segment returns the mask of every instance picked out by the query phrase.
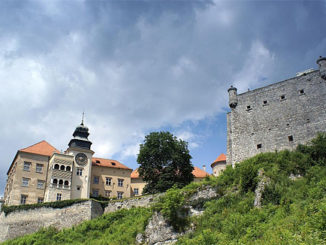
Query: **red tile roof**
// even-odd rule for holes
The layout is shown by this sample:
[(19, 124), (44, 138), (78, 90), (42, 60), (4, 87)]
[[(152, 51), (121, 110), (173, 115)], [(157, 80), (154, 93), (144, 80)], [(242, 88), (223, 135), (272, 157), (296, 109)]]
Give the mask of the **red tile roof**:
[(222, 154), (219, 155), (216, 159), (211, 165), (211, 168), (213, 164), (220, 162), (226, 162), (226, 155), (222, 153)]
[(116, 160), (106, 159), (94, 157), (92, 159), (92, 165), (94, 166), (107, 167), (123, 169), (132, 170), (118, 161)]
[(207, 176), (209, 176), (209, 174), (205, 171), (197, 167), (194, 167), (194, 171), (193, 169), (192, 174), (193, 174), (195, 178), (203, 178)]
[(131, 178), (139, 178), (139, 174), (138, 169), (135, 169), (131, 174)]
[(44, 140), (42, 141), (37, 143), (33, 145), (26, 148), (20, 149), (19, 152), (24, 152), (36, 154), (46, 156), (52, 156), (53, 153), (59, 153), (61, 152)]
[[(209, 174), (203, 170), (199, 169), (201, 168), (195, 167), (194, 166), (194, 170), (192, 171), (192, 175), (193, 174), (195, 178), (203, 178), (207, 176), (209, 176)], [(131, 174), (131, 178), (139, 178), (139, 173), (137, 168), (136, 170), (134, 170)]]

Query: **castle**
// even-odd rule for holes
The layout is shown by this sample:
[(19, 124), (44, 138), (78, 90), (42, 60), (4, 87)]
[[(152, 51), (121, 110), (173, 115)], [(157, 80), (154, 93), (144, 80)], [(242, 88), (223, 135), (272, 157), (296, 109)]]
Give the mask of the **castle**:
[(315, 137), (318, 132), (325, 131), (326, 127), (326, 57), (321, 57), (316, 61), (319, 66), (319, 70), (310, 70), (300, 73), (296, 77), (237, 95), (237, 89), (231, 86), (228, 90), (229, 96), (229, 105), (231, 110), (227, 115), (227, 164), (232, 164), (232, 166), (241, 161), (262, 152), (272, 152), (278, 150), (289, 149), (293, 149), (299, 144), (307, 143), (310, 140)]
[[(137, 196), (142, 195), (142, 191), (146, 184), (135, 169), (134, 171), (118, 161), (110, 159), (99, 158), (93, 156), (94, 152), (91, 149), (92, 142), (88, 139), (89, 134), (89, 130), (82, 121), (76, 128), (68, 145), (68, 149), (63, 153), (44, 140), (29, 147), (18, 150), (13, 160), (7, 173), (8, 176), (4, 196), (4, 203), (7, 205), (29, 204), (74, 199), (96, 197), (100, 196), (109, 198), (114, 197), (119, 199), (132, 196)], [(208, 175), (208, 173), (194, 166), (193, 174), (195, 181), (199, 181)]]

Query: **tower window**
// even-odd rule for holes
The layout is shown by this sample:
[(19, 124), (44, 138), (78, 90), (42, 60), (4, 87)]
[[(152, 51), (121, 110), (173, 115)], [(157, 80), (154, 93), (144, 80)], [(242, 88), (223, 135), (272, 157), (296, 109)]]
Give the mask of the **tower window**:
[(67, 169), (65, 170), (70, 172), (71, 171), (71, 167), (69, 166), (68, 166), (65, 168)]
[(288, 136), (288, 138), (289, 142), (293, 142), (293, 136), (291, 135), (292, 136)]
[(61, 201), (62, 197), (62, 194), (61, 193), (57, 193), (56, 201)]
[(285, 100), (286, 99), (285, 95), (281, 95), (280, 98), (280, 100)]
[(57, 164), (55, 164), (54, 167), (54, 169), (59, 169), (59, 165)]
[(267, 100), (264, 100), (263, 103), (263, 105), (267, 105)]
[(305, 94), (304, 89), (300, 89), (302, 90), (299, 90), (299, 95), (301, 95)]
[(250, 110), (252, 109), (250, 105), (249, 105), (246, 107), (248, 112)]
[(78, 192), (79, 191), (81, 190), (81, 186), (78, 185), (76, 188)]
[(262, 148), (262, 144), (257, 144), (257, 149), (261, 149)]
[(77, 168), (76, 173), (77, 176), (82, 176), (83, 169), (81, 168)]
[(65, 170), (65, 166), (63, 165), (61, 165), (60, 168), (60, 170)]

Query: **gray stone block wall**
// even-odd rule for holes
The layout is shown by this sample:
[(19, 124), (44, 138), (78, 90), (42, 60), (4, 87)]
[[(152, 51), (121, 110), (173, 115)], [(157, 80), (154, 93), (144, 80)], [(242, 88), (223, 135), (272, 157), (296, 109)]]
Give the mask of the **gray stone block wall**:
[(273, 152), (277, 150), (290, 149), (294, 149), (298, 144), (307, 142), (314, 138), (318, 132), (326, 131), (326, 82), (321, 76), (320, 71), (315, 71), (261, 88), (237, 95), (237, 104), (227, 115), (227, 164), (234, 164), (262, 152)]
[(91, 200), (76, 204), (63, 208), (42, 208), (27, 210), (17, 211), (10, 213), (6, 216), (3, 212), (0, 215), (0, 242), (11, 239), (28, 234), (33, 233), (44, 227), (52, 226), (58, 229), (68, 228), (78, 224), (86, 220), (89, 220), (97, 217), (103, 214), (103, 209), (99, 203)]

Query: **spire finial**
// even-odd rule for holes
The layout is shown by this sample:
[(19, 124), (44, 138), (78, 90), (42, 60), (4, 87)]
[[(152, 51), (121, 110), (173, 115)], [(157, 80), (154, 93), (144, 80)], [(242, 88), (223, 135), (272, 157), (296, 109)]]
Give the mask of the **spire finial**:
[(82, 120), (81, 125), (84, 125), (84, 111), (82, 114)]

